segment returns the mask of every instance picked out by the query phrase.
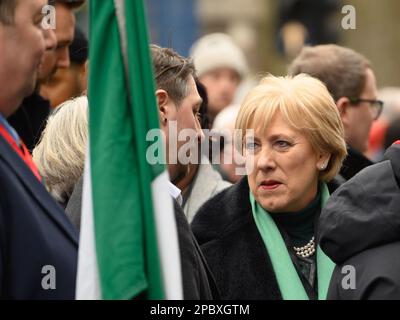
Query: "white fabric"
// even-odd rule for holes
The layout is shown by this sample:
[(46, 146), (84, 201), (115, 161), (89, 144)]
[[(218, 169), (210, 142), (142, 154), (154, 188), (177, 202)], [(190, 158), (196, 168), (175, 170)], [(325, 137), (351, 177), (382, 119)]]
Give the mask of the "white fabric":
[(172, 183), (169, 180), (168, 182), (168, 191), (171, 196), (178, 202), (181, 207), (183, 203), (182, 193), (181, 195), (181, 190)]

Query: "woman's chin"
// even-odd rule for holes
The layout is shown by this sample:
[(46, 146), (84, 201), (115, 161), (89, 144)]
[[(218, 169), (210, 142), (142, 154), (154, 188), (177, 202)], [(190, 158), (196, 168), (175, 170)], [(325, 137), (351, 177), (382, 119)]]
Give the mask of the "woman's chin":
[(274, 213), (285, 212), (285, 205), (277, 201), (272, 201), (268, 200), (270, 201), (261, 201), (261, 204), (259, 201), (259, 203), (263, 208), (266, 211), (270, 213)]

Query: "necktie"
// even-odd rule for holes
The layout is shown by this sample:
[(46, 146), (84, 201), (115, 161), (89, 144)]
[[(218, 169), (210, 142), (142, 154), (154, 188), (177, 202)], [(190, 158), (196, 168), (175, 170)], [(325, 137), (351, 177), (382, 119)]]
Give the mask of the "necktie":
[(0, 124), (0, 135), (4, 137), (4, 138), (14, 150), (22, 159), (41, 183), (42, 179), (36, 166), (33, 161), (31, 156), (29, 152), (24, 144), (20, 139), (19, 143), (19, 146), (2, 124)]

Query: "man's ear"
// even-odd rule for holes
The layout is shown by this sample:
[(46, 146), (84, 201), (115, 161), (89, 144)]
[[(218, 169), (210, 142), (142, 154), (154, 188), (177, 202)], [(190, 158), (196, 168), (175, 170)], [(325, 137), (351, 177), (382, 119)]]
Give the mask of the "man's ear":
[(341, 97), (336, 103), (342, 122), (345, 127), (348, 127), (349, 123), (349, 114), (350, 100), (346, 97)]
[(165, 90), (161, 89), (157, 89), (155, 94), (156, 94), (157, 103), (160, 120), (160, 122), (162, 125), (166, 124), (168, 117), (168, 104), (170, 99), (168, 94)]

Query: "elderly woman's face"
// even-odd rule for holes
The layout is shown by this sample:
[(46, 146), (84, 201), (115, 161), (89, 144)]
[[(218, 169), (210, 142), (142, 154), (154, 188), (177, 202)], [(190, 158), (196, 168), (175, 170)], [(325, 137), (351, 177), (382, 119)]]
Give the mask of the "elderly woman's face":
[(263, 208), (269, 212), (296, 212), (306, 207), (313, 199), (316, 195), (318, 187), (318, 172), (320, 167), (328, 162), (329, 156), (316, 153), (313, 149), (305, 134), (289, 126), (284, 120), (279, 112), (274, 115), (269, 126), (264, 131), (261, 125), (254, 128), (254, 141), (251, 136), (246, 136), (244, 142), (244, 154), (246, 158), (247, 168), (253, 167), (248, 173), (248, 180), (250, 188), (256, 200)]

